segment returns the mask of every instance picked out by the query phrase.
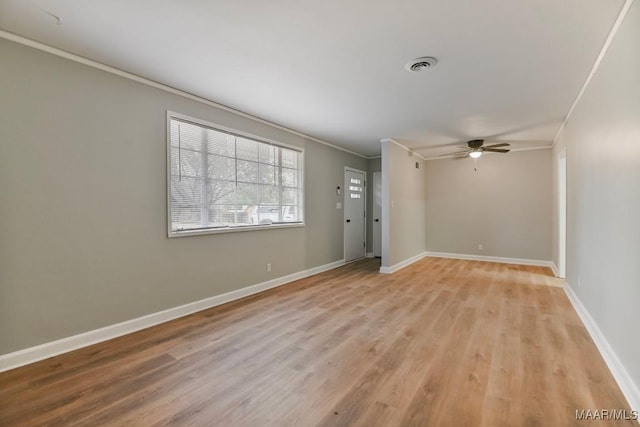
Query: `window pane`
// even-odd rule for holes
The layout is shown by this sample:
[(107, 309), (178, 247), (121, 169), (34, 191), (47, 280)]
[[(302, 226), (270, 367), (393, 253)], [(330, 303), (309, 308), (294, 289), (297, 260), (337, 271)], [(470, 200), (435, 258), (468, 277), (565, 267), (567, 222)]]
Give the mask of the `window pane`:
[(202, 192), (200, 179), (184, 177), (181, 179), (176, 176), (172, 176), (171, 183), (171, 200), (172, 208), (171, 212), (172, 220), (172, 229), (176, 230), (192, 228), (200, 226), (201, 218), (201, 196)]
[(200, 228), (200, 217), (201, 213), (200, 206), (192, 205), (181, 205), (181, 206), (172, 208), (172, 230), (180, 230), (196, 228)]
[(252, 207), (249, 211), (252, 224), (266, 224), (280, 221), (279, 220), (279, 207), (276, 205), (263, 205)]
[(295, 187), (298, 185), (297, 172), (296, 170), (290, 169), (282, 168), (282, 185), (284, 186)]
[(205, 132), (204, 128), (189, 123), (181, 122), (176, 122), (178, 131), (174, 134), (172, 131), (172, 136), (171, 145), (183, 149), (198, 150), (202, 150), (202, 143)]
[(282, 155), (282, 166), (287, 167), (294, 168), (298, 168), (298, 159), (299, 153), (296, 151), (284, 148), (280, 148)]
[(208, 178), (226, 180), (235, 182), (235, 174), (236, 168), (235, 163), (235, 159), (225, 157), (221, 157), (216, 155), (208, 155)]
[(233, 135), (229, 133), (171, 118), (170, 123), (169, 160), (171, 177), (170, 185), (171, 229), (175, 231), (194, 229), (264, 224), (302, 220), (302, 190), (300, 186), (302, 179), (301, 170), (302, 154), (298, 151)]
[(277, 177), (276, 172), (277, 170), (275, 166), (269, 165), (259, 164), (258, 168), (259, 172), (259, 182), (263, 184), (277, 185)]
[(243, 206), (239, 205), (234, 207), (233, 211), (235, 215), (235, 225), (248, 225), (252, 224), (252, 219), (250, 214), (251, 214), (253, 206)]
[(239, 182), (258, 183), (258, 163), (240, 160), (237, 160), (237, 179)]
[(176, 154), (178, 155), (178, 159), (176, 163), (179, 169), (174, 173), (184, 176), (202, 176), (202, 154), (199, 152), (190, 151), (186, 150), (176, 150)]
[(231, 157), (235, 157), (235, 137), (231, 135), (221, 132), (209, 129), (207, 129), (207, 133), (208, 151), (213, 154)]
[(178, 205), (187, 205), (200, 204), (202, 191), (201, 186), (201, 179), (188, 177), (184, 177), (172, 176), (171, 181), (171, 196), (172, 204)]
[(236, 207), (233, 205), (213, 205), (209, 207), (209, 226), (216, 227), (225, 226), (229, 226), (235, 224), (236, 212)]
[(171, 150), (170, 162), (171, 166), (171, 174), (174, 175), (179, 175), (181, 172), (179, 165), (180, 157), (178, 148), (174, 148), (173, 145), (170, 150)]
[(297, 204), (298, 189), (292, 189), (286, 188), (288, 189), (283, 189), (282, 194), (282, 203), (284, 204), (288, 204), (292, 205)]
[(240, 159), (252, 160), (257, 161), (258, 159), (258, 142), (244, 138), (236, 137), (236, 150), (237, 158)]
[(257, 189), (258, 185), (254, 184), (246, 184), (238, 183), (236, 191), (236, 203), (239, 205), (258, 205), (258, 193)]
[(178, 147), (178, 138), (179, 126), (180, 122), (177, 121), (172, 119), (170, 122), (170, 143), (171, 147)]
[(258, 159), (261, 163), (274, 164), (276, 163), (276, 148), (271, 145), (263, 143), (259, 143), (259, 157)]
[(210, 180), (207, 185), (208, 195), (208, 201), (210, 205), (217, 204), (235, 204), (235, 192), (236, 186), (234, 182), (215, 180)]
[(297, 206), (283, 206), (282, 209), (282, 221), (286, 222), (290, 222), (299, 221), (301, 220), (300, 212)]
[(259, 187), (259, 201), (260, 205), (277, 204), (279, 203), (279, 188), (274, 186), (263, 186), (265, 185)]

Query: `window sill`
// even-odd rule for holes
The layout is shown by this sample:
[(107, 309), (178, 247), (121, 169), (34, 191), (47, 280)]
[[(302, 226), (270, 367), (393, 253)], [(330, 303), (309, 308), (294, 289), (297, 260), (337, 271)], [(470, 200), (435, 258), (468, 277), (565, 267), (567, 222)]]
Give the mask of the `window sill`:
[(305, 227), (304, 221), (299, 223), (272, 224), (266, 225), (244, 226), (223, 228), (175, 231), (169, 231), (168, 236), (169, 238), (193, 236), (199, 235), (216, 234), (230, 233), (261, 230), (270, 230), (286, 228), (292, 228)]

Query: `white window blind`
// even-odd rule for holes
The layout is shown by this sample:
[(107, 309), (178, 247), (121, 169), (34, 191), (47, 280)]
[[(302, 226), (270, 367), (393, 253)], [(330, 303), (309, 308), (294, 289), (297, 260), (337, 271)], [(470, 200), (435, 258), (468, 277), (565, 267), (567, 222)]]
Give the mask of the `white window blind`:
[(249, 138), (177, 117), (169, 116), (170, 210), (170, 233), (176, 235), (182, 232), (230, 229), (252, 226), (264, 226), (303, 223), (303, 157), (301, 151)]

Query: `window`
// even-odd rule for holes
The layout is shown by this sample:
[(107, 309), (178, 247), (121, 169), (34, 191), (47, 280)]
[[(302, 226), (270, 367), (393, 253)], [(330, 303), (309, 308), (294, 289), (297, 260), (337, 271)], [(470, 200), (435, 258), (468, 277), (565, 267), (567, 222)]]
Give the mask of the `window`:
[(353, 199), (358, 199), (362, 198), (363, 187), (358, 185), (362, 184), (361, 180), (359, 179), (351, 178), (350, 181), (351, 184), (359, 184), (357, 185), (351, 185), (349, 186), (350, 194), (350, 198)]
[(299, 150), (264, 141), (232, 131), (214, 127), (170, 112), (168, 116), (169, 126), (169, 235), (173, 236), (206, 232), (227, 231), (283, 225), (303, 225), (303, 153)]

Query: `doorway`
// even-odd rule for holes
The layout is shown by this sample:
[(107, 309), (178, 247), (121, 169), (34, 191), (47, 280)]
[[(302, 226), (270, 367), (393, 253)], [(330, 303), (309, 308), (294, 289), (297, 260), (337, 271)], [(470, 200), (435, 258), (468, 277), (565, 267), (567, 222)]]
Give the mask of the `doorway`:
[(349, 262), (364, 257), (366, 248), (365, 230), (366, 220), (366, 193), (365, 189), (366, 181), (366, 176), (365, 172), (349, 168), (345, 168), (344, 203), (344, 254), (345, 262)]

